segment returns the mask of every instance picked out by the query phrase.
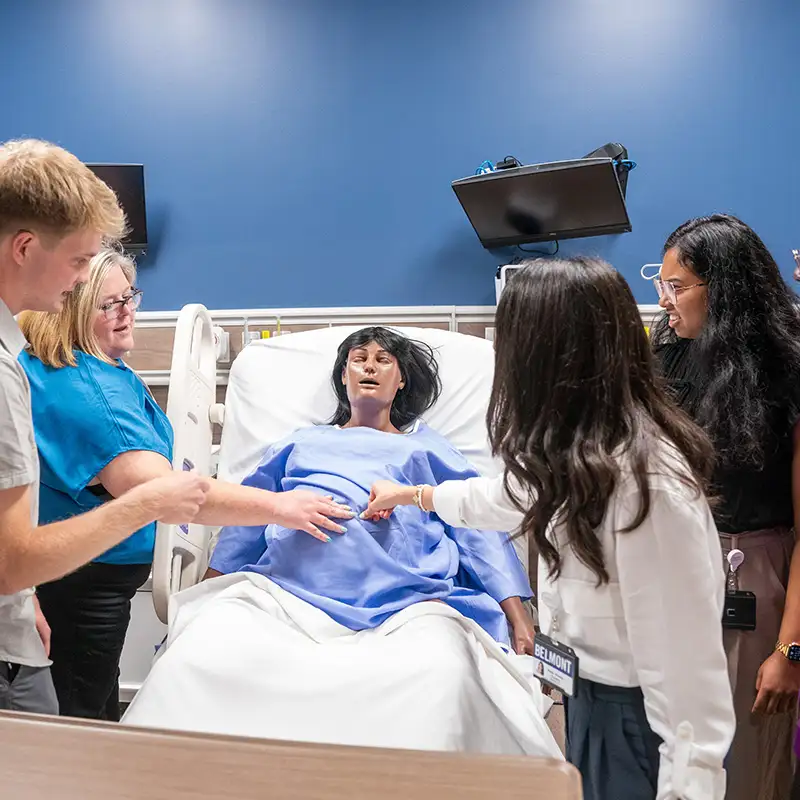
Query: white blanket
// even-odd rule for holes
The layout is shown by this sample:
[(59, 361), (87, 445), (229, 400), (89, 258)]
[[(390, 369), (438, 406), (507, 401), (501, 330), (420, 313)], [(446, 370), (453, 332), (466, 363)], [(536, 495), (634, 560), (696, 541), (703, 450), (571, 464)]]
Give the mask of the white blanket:
[(126, 724), (287, 740), (368, 746), (563, 757), (542, 715), (547, 703), (536, 681), (524, 677), (524, 658), (508, 655), (478, 626), (441, 602), (420, 603), (402, 611), (376, 629), (355, 633), (260, 575), (240, 573), (207, 581), (174, 597), (168, 641), (122, 721)]

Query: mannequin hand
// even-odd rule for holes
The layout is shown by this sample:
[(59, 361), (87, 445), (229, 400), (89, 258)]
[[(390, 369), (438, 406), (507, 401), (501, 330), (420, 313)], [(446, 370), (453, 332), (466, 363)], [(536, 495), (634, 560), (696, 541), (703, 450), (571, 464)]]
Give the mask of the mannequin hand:
[(512, 645), (515, 652), (519, 655), (533, 655), (534, 651), (534, 642), (535, 632), (533, 622), (527, 614), (511, 622), (512, 634)]
[(533, 655), (535, 631), (533, 620), (519, 597), (509, 597), (502, 601), (500, 605), (506, 617), (511, 630), (511, 643), (515, 653), (519, 655)]
[(774, 714), (792, 710), (797, 703), (800, 686), (800, 664), (791, 662), (780, 653), (776, 651), (765, 660), (759, 670), (756, 681), (757, 696), (753, 708), (753, 713)]

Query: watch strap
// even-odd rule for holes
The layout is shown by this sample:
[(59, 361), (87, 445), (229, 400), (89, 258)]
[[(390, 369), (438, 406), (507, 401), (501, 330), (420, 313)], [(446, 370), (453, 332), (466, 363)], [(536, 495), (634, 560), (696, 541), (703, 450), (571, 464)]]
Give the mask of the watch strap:
[(800, 658), (795, 657), (795, 658), (790, 657), (790, 651), (794, 648), (800, 648), (800, 643), (795, 642), (785, 643), (778, 641), (775, 646), (775, 650), (791, 661), (800, 661)]

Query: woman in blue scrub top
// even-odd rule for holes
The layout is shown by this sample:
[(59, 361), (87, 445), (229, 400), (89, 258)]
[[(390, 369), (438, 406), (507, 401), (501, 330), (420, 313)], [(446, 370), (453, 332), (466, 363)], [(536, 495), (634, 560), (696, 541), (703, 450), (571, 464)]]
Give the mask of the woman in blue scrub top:
[[(171, 468), (173, 433), (169, 422), (140, 378), (121, 359), (133, 346), (134, 315), (142, 295), (135, 287), (134, 262), (114, 250), (106, 250), (93, 259), (89, 279), (66, 299), (64, 309), (56, 314), (24, 313), (18, 321), (31, 346), (19, 357), (30, 381), (34, 424), (41, 465), (40, 520), (41, 525), (82, 513)], [(119, 720), (119, 662), (130, 618), (131, 598), (149, 576), (155, 540), (155, 524), (150, 524), (78, 571), (36, 589), (42, 608), (52, 630), (52, 672), (62, 715)], [(329, 499), (304, 491), (277, 493), (214, 482), (198, 521), (207, 524), (284, 524), (329, 541), (321, 527), (341, 533), (344, 529), (328, 517), (349, 518), (353, 513)]]

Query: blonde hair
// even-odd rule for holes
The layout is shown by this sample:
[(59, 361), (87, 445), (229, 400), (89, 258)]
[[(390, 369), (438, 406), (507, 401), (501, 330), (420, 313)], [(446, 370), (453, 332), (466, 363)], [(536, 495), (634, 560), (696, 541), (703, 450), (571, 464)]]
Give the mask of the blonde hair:
[(18, 316), (18, 323), (30, 346), (29, 351), (45, 364), (52, 367), (77, 366), (74, 350), (79, 350), (110, 364), (116, 363), (100, 347), (93, 328), (104, 283), (110, 271), (117, 266), (121, 268), (130, 285), (135, 285), (136, 269), (133, 260), (117, 250), (108, 248), (103, 250), (91, 260), (88, 280), (69, 293), (61, 311), (57, 313), (25, 311)]
[(105, 241), (119, 241), (126, 233), (125, 215), (114, 192), (74, 155), (55, 145), (40, 140), (28, 139), (0, 143), (0, 236), (16, 226), (27, 226), (60, 238), (78, 230), (89, 229), (101, 233)]

